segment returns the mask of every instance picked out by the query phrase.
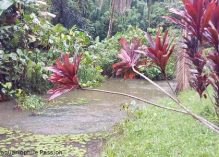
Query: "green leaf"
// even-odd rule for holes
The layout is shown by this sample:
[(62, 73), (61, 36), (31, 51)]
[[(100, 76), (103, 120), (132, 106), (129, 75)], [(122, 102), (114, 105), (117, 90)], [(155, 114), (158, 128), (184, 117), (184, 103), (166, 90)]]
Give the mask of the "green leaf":
[(27, 76), (29, 79), (32, 78), (32, 75), (34, 71), (35, 62), (34, 62), (30, 60), (29, 59), (27, 66)]
[(4, 88), (9, 89), (13, 88), (12, 87), (12, 83), (10, 82), (8, 82), (4, 84), (1, 84)]
[(17, 59), (17, 54), (13, 53), (9, 54), (9, 56), (12, 60), (16, 61)]
[(29, 36), (29, 42), (35, 42), (36, 41), (36, 37), (34, 35), (30, 35), (29, 33), (28, 38)]
[(23, 54), (22, 50), (21, 49), (17, 49), (17, 51), (16, 51), (19, 56), (22, 56)]

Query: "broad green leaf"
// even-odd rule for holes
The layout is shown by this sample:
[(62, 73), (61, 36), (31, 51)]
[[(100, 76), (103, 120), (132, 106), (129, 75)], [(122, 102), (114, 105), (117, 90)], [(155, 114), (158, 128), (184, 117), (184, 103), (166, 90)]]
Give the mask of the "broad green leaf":
[(12, 83), (10, 82), (8, 82), (4, 84), (1, 84), (4, 88), (9, 89), (13, 88), (12, 87)]
[(22, 56), (23, 54), (22, 50), (21, 49), (17, 49), (17, 51), (16, 51), (19, 56)]
[(15, 53), (11, 53), (10, 55), (9, 53), (9, 58), (10, 56), (12, 60), (16, 61), (17, 59), (17, 54)]

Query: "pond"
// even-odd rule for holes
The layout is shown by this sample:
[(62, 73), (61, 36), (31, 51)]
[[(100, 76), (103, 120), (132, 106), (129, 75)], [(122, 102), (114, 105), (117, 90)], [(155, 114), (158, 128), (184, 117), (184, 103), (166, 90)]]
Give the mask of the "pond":
[[(133, 100), (125, 97), (97, 92), (77, 90), (68, 93), (53, 101), (49, 103), (47, 108), (42, 110), (36, 115), (31, 114), (31, 112), (14, 110), (13, 108), (16, 102), (8, 102), (0, 104), (0, 126), (13, 129), (17, 129), (26, 132), (31, 132), (39, 134), (68, 134), (89, 133), (101, 131), (106, 131), (111, 129), (113, 125), (119, 122), (126, 116), (126, 112), (122, 108), (122, 104), (127, 103), (133, 102)], [(150, 84), (143, 80), (127, 80), (125, 81), (121, 79), (110, 79), (105, 81), (101, 87), (98, 87), (98, 89), (102, 89), (114, 91), (121, 92), (134, 95), (148, 100), (155, 101), (159, 98), (164, 96), (160, 91)], [(162, 81), (157, 83), (164, 88), (169, 90), (167, 82)], [(137, 107), (144, 107), (147, 105), (137, 102)]]

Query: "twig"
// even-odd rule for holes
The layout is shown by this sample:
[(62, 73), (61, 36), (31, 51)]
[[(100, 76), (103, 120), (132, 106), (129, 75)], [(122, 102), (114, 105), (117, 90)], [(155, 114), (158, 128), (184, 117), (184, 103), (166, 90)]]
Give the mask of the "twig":
[(172, 92), (176, 97), (177, 100), (179, 101), (179, 100), (176, 95), (177, 95), (170, 83), (167, 76), (165, 75), (167, 74), (164, 74), (165, 80), (170, 88)]
[(165, 90), (153, 81), (138, 71), (133, 67), (132, 68), (134, 72), (142, 77), (149, 82), (155, 86), (168, 96), (177, 103), (180, 102)]
[(165, 79), (169, 87), (174, 95), (178, 102), (180, 102), (180, 101), (177, 96), (177, 93), (176, 93), (168, 80), (167, 76), (165, 74)]

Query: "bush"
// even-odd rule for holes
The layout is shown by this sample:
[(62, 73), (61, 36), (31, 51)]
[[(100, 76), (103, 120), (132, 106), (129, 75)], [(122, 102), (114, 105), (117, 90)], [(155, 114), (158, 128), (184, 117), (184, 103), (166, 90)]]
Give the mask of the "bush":
[(41, 97), (35, 95), (32, 95), (28, 96), (20, 97), (18, 100), (18, 107), (19, 107), (24, 110), (28, 110), (33, 111), (41, 109), (44, 107), (45, 107), (45, 103), (43, 101)]
[(129, 26), (129, 27), (126, 31), (122, 32), (119, 32), (115, 35), (100, 42), (98, 37), (94, 42), (93, 45), (91, 45), (88, 49), (89, 54), (91, 54), (95, 59), (95, 63), (100, 66), (103, 70), (103, 74), (108, 76), (112, 75), (112, 64), (116, 62), (117, 58), (117, 54), (119, 53), (120, 46), (118, 42), (118, 41), (121, 37), (125, 37), (126, 39), (130, 41), (133, 37), (139, 37), (137, 38), (141, 39), (142, 43), (145, 43), (144, 32), (140, 29), (136, 27)]
[[(129, 26), (129, 27), (126, 31), (120, 32), (110, 38), (108, 38), (100, 42), (97, 38), (94, 42), (88, 49), (89, 56), (92, 56), (92, 60), (94, 60), (94, 64), (99, 65), (101, 69), (103, 69), (102, 75), (112, 76), (113, 75), (113, 71), (112, 66), (117, 60), (117, 56), (119, 52), (120, 48), (120, 46), (118, 41), (121, 37), (125, 37), (129, 42), (132, 38), (136, 37), (141, 40), (141, 44), (146, 44), (145, 32), (137, 27)], [(140, 70), (147, 76), (152, 79), (158, 80), (163, 79), (164, 79), (160, 72), (160, 70), (153, 66), (142, 67)], [(174, 73), (174, 57), (171, 57), (170, 61), (169, 61), (166, 69), (167, 73), (167, 77), (172, 78)], [(156, 35), (156, 33), (157, 29), (153, 29), (151, 28), (147, 30), (154, 35)], [(172, 34), (178, 33), (178, 30), (173, 29)], [(160, 28), (161, 30), (164, 28)]]
[(84, 86), (95, 86), (100, 84), (104, 79), (104, 78), (101, 74), (103, 70), (102, 69), (96, 62), (96, 58), (95, 56), (90, 54), (89, 52), (85, 52), (84, 54), (83, 52), (83, 57), (81, 63), (79, 67), (78, 75), (80, 80), (81, 85)]
[[(153, 66), (149, 66), (140, 68), (140, 70), (143, 74), (147, 76), (151, 79), (156, 80), (161, 80), (165, 79), (160, 70), (156, 67), (152, 65)], [(167, 65), (166, 70), (167, 78), (169, 79), (173, 79), (174, 77), (175, 65), (174, 56), (171, 56)]]
[[(36, 93), (44, 93), (50, 86), (47, 80), (48, 72), (45, 67), (52, 65), (55, 61), (63, 52), (67, 52), (84, 53), (86, 48), (90, 45), (91, 39), (85, 32), (79, 31), (74, 27), (70, 29), (65, 28), (59, 24), (55, 26), (50, 23), (49, 19), (38, 16), (38, 12), (36, 13), (34, 9), (27, 5), (27, 8), (24, 13), (21, 19), (17, 21), (16, 25), (0, 26), (0, 83), (12, 82), (13, 89), (21, 88), (27, 93), (35, 92)], [(86, 54), (83, 62), (90, 68), (81, 68), (86, 71), (81, 79), (83, 83), (90, 82), (101, 81), (100, 77), (101, 70), (95, 65), (91, 62), (87, 63)], [(0, 84), (0, 93), (3, 88)], [(88, 70), (92, 71), (93, 75), (88, 71)], [(98, 79), (94, 78), (98, 76)], [(90, 75), (92, 76), (85, 76)]]

